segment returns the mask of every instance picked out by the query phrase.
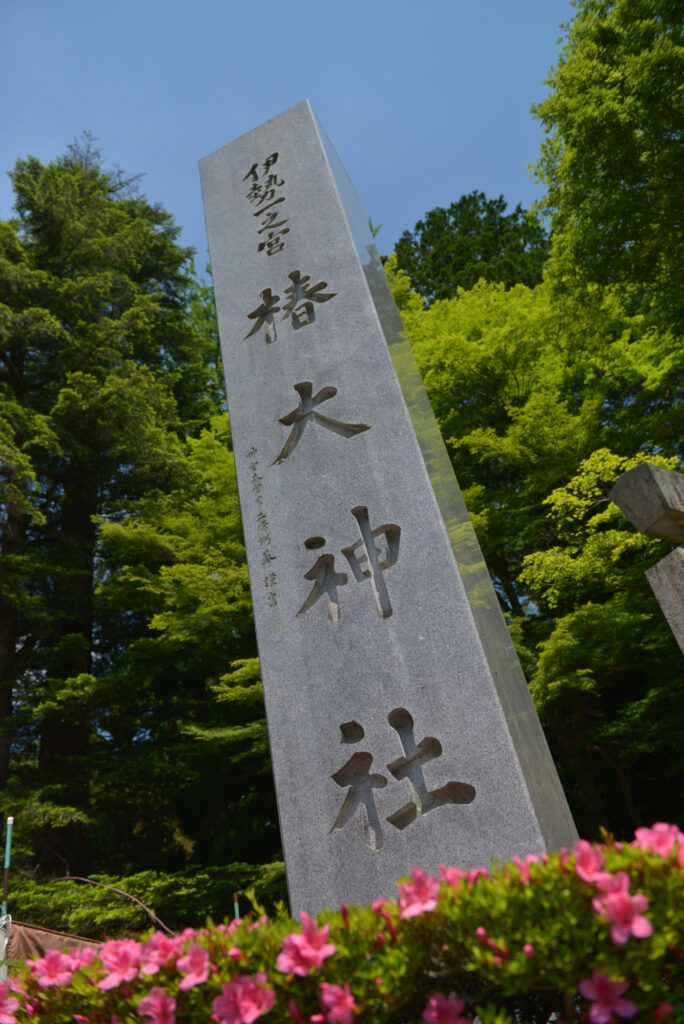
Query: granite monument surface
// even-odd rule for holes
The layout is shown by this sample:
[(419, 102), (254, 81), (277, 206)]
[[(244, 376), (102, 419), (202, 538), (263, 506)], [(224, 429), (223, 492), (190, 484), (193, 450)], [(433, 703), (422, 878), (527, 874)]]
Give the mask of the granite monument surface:
[[(642, 463), (621, 475), (609, 495), (639, 532), (668, 541), (677, 545), (684, 545), (684, 474), (650, 463)], [(684, 549), (678, 546), (649, 569), (645, 574), (667, 620), (680, 648), (684, 654)]]
[(203, 159), (200, 166), (240, 497), (291, 906), (295, 913), (390, 895), (397, 879), (417, 865), (434, 872), (439, 862), (470, 867), (573, 843), (577, 834), (465, 507), (355, 191), (307, 100)]

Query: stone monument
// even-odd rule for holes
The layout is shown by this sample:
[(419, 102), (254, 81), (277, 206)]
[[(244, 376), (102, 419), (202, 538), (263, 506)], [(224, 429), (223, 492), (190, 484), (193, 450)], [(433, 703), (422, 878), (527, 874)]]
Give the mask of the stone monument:
[(466, 868), (574, 843), (574, 825), (451, 467), (354, 189), (307, 100), (203, 159), (200, 165), (233, 440), (291, 907), (295, 913), (390, 895), (397, 879), (417, 865), (434, 872), (441, 861)]
[[(639, 532), (680, 545), (684, 545), (684, 474), (650, 463), (642, 463), (621, 475), (611, 492), (610, 497)], [(684, 654), (684, 548), (678, 546), (644, 573)]]

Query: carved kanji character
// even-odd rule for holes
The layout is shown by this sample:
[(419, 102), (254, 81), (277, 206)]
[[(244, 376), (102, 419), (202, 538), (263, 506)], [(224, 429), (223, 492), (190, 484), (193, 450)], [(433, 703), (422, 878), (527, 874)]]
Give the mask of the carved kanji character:
[(276, 151), (270, 155), (266, 158), (263, 164), (264, 173), (267, 174), (270, 168), (277, 162), (279, 153)]
[[(338, 586), (346, 586), (348, 578), (346, 574), (336, 572), (334, 564), (334, 556), (330, 554), (325, 554), (320, 556), (312, 568), (305, 574), (304, 578), (313, 582), (314, 584), (307, 598), (294, 617), (299, 617), (311, 608), (324, 593), (327, 599), (329, 620), (333, 623), (339, 622), (339, 605), (337, 591)], [(310, 538), (303, 543), (309, 549), (324, 546), (325, 542), (324, 538)]]
[(267, 239), (258, 245), (257, 250), (259, 252), (266, 250), (267, 255), (274, 255), (281, 251), (284, 247), (284, 243), (282, 240), (282, 235), (289, 233), (289, 228), (281, 228), (277, 232), (270, 231)]
[(295, 449), (310, 417), (327, 429), (344, 437), (349, 438), (370, 429), (369, 425), (361, 423), (351, 424), (326, 416), (315, 409), (323, 402), (332, 398), (337, 394), (337, 389), (330, 386), (324, 387), (312, 398), (312, 382), (305, 381), (292, 386), (300, 396), (299, 406), (283, 417), (279, 419), (280, 423), (291, 428), (287, 441), (272, 465), (283, 463)]
[(277, 219), (280, 214), (280, 211), (273, 211), (267, 213), (262, 222), (262, 226), (257, 233), (259, 235), (268, 229), (272, 229), (274, 230), (288, 223), (289, 218), (285, 218), (279, 221)]
[(327, 288), (327, 282), (321, 281), (314, 285), (309, 284), (311, 279), (310, 275), (301, 276), (300, 271), (296, 270), (287, 275), (292, 283), (285, 291), (288, 300), (283, 306), (284, 314), (282, 318), (284, 320), (291, 316), (294, 328), (298, 329), (314, 322), (315, 318), (314, 303), (321, 303), (326, 302), (335, 297), (338, 293), (323, 293), (322, 289)]
[[(395, 564), (398, 558), (400, 536), (401, 532), (400, 527), (395, 524), (384, 524), (371, 531), (367, 506), (358, 506), (351, 510), (352, 515), (356, 518), (362, 538), (351, 546), (342, 549), (342, 553), (346, 558), (357, 583), (369, 579), (374, 594), (379, 615), (384, 619), (392, 615), (392, 609), (383, 572)], [(386, 548), (384, 552), (375, 546), (374, 538), (384, 537)], [(369, 569), (361, 568), (364, 562), (368, 563)]]
[(245, 194), (245, 198), (251, 203), (253, 203), (261, 197), (263, 193), (263, 186), (255, 180), (251, 185), (247, 194)]
[(405, 708), (396, 708), (388, 715), (388, 722), (398, 734), (405, 755), (386, 766), (396, 780), (408, 780), (413, 798), (386, 819), (396, 828), (402, 830), (424, 814), (447, 804), (467, 804), (472, 802), (476, 795), (474, 787), (465, 783), (452, 781), (438, 789), (428, 790), (423, 773), (423, 766), (442, 755), (442, 744), (434, 737), (426, 737), (416, 745), (414, 734), (414, 721), (410, 713)]
[(276, 329), (274, 321), (274, 314), (282, 308), (276, 304), (280, 299), (279, 295), (273, 295), (270, 288), (266, 288), (261, 292), (262, 304), (246, 316), (250, 319), (255, 320), (255, 324), (245, 338), (249, 338), (265, 326), (265, 334), (267, 343), (273, 343), (276, 339)]
[[(285, 202), (285, 198), (281, 196), (269, 202), (267, 206), (262, 207), (262, 203), (275, 194), (275, 190), (271, 190), (271, 196), (269, 197), (264, 196), (258, 205), (262, 208), (257, 209), (253, 214), (254, 217), (263, 217), (265, 213), (273, 207), (281, 203)], [(262, 186), (258, 186), (259, 189), (262, 189)], [(255, 189), (257, 186), (253, 186)]]
[(387, 779), (379, 774), (371, 774), (370, 769), (373, 759), (369, 752), (357, 752), (337, 771), (331, 777), (338, 786), (349, 788), (341, 809), (330, 831), (331, 834), (342, 829), (355, 813), (358, 807), (362, 807), (362, 825), (364, 841), (369, 848), (377, 851), (382, 848), (383, 840), (380, 822), (373, 793), (373, 789), (386, 787)]

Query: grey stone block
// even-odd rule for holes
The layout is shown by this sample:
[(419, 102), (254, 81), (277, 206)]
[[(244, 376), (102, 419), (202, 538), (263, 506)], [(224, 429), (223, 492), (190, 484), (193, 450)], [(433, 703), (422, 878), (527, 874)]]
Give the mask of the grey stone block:
[(684, 474), (648, 463), (644, 463), (621, 475), (610, 493), (610, 497), (639, 532), (678, 544), (684, 543)]
[(354, 189), (306, 100), (208, 157), (200, 164), (223, 357), (278, 803), (292, 910), (312, 913), (341, 902), (366, 902), (393, 892), (395, 881), (417, 864), (435, 872), (439, 861), (469, 867), (573, 843), (577, 834), (449, 461)]
[(645, 574), (680, 647), (684, 654), (684, 549), (678, 547), (671, 552), (648, 570)]

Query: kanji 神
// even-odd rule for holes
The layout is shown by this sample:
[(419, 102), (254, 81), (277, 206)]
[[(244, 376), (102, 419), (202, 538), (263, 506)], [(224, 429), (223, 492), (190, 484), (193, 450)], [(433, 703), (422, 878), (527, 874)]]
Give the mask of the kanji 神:
[[(363, 505), (350, 510), (359, 525), (361, 539), (354, 544), (341, 550), (348, 562), (356, 582), (370, 581), (380, 618), (388, 618), (393, 614), (383, 573), (397, 562), (401, 529), (397, 524), (386, 523), (374, 529), (370, 527), (368, 509)], [(320, 555), (315, 565), (305, 574), (305, 579), (314, 580), (314, 586), (306, 600), (295, 616), (300, 616), (311, 608), (325, 592), (328, 598), (328, 616), (331, 622), (338, 623), (340, 615), (337, 588), (347, 584), (347, 574), (336, 572), (333, 554)], [(325, 538), (310, 538), (304, 543), (307, 548), (319, 547), (325, 544)], [(383, 549), (376, 547), (375, 538), (384, 538)], [(362, 567), (365, 562), (369, 565), (368, 570)]]
[[(474, 800), (476, 792), (473, 786), (460, 782), (450, 782), (438, 789), (428, 790), (423, 773), (423, 766), (442, 755), (442, 744), (434, 737), (426, 737), (416, 745), (414, 734), (414, 720), (405, 708), (395, 708), (388, 716), (388, 722), (398, 734), (405, 755), (386, 766), (393, 779), (409, 781), (411, 800), (385, 819), (396, 828), (402, 830), (430, 811), (451, 804), (468, 804)], [(373, 790), (386, 787), (388, 781), (383, 775), (370, 773), (373, 756), (368, 752), (357, 752), (330, 778), (341, 787), (349, 787), (342, 807), (330, 831), (335, 832), (343, 828), (361, 805), (364, 842), (373, 850), (379, 850), (384, 843)], [(355, 722), (341, 726), (343, 742), (359, 743), (364, 737), (364, 728)]]
[[(364, 505), (351, 509), (351, 514), (356, 518), (362, 538), (351, 546), (342, 549), (342, 553), (346, 558), (357, 583), (366, 579), (370, 581), (379, 614), (383, 619), (392, 615), (392, 609), (383, 572), (395, 564), (398, 558), (399, 545), (401, 530), (396, 524), (384, 524), (372, 530), (369, 521), (368, 510)], [(379, 537), (383, 537), (385, 542), (385, 550), (377, 549), (374, 540)], [(371, 568), (365, 569), (361, 568), (363, 563), (367, 563)]]
[(278, 421), (282, 424), (291, 427), (290, 433), (282, 449), (272, 464), (274, 465), (282, 463), (291, 455), (298, 443), (310, 418), (325, 428), (346, 438), (350, 438), (369, 429), (369, 425), (361, 423), (351, 424), (329, 417), (317, 411), (316, 407), (323, 402), (332, 398), (337, 394), (337, 388), (330, 386), (323, 387), (314, 397), (312, 384), (309, 380), (293, 385), (300, 397), (299, 406)]
[(331, 300), (338, 293), (326, 293), (322, 291), (327, 287), (327, 282), (321, 281), (314, 285), (309, 284), (311, 279), (310, 275), (301, 275), (300, 271), (296, 270), (288, 275), (292, 285), (285, 289), (285, 295), (287, 299), (283, 306), (284, 314), (282, 318), (284, 320), (291, 316), (294, 328), (298, 329), (314, 322), (315, 318), (314, 303), (322, 303)]

